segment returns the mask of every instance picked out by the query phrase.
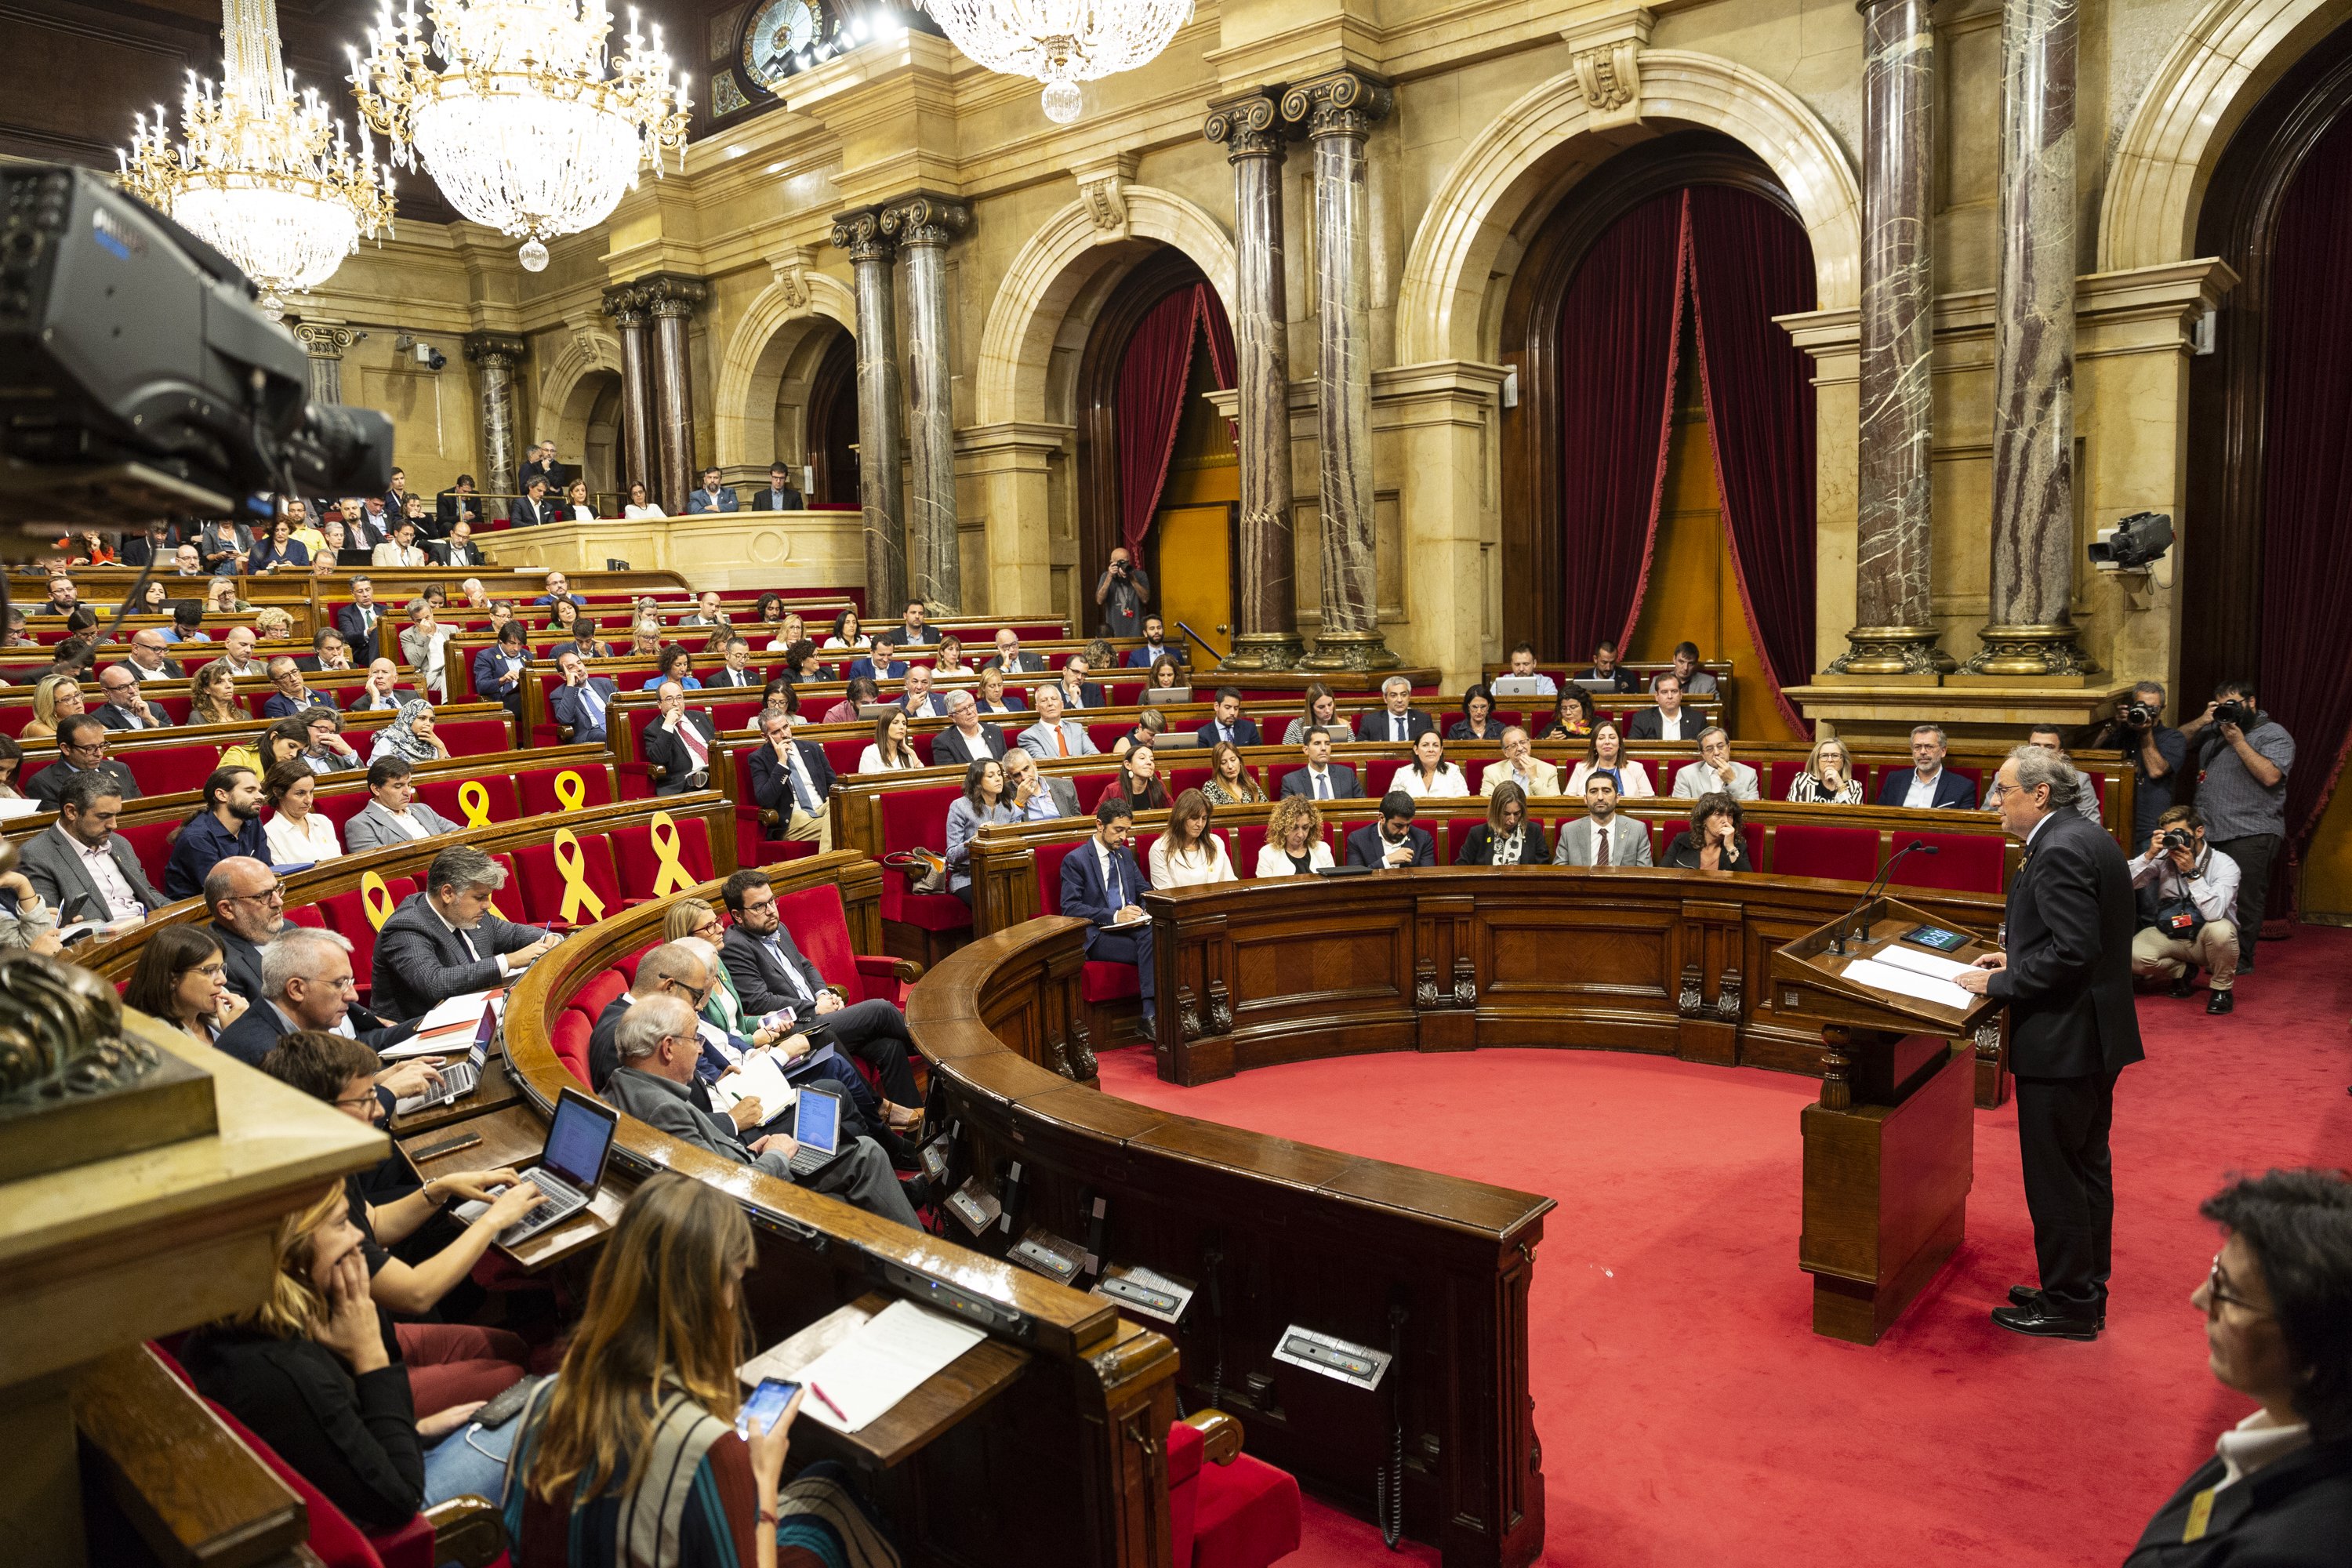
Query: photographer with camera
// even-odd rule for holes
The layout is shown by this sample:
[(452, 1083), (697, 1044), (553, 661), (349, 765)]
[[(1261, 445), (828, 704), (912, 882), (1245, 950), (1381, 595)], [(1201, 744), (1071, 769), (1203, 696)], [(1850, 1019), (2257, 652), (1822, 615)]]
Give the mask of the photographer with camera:
[(2134, 975), (2140, 980), (2169, 980), (2171, 996), (2183, 999), (2192, 994), (2199, 966), (2210, 972), (2208, 1015), (2226, 1015), (2233, 1009), (2233, 984), (2238, 963), (2238, 929), (2232, 919), (2241, 887), (2241, 868), (2231, 858), (2207, 844), (2205, 820), (2194, 806), (2169, 806), (2150, 831), (2143, 852), (2128, 863), (2136, 888), (2153, 897), (2153, 914), (2134, 937), (2131, 952)]
[(2125, 752), (2136, 774), (2135, 806), (2131, 842), (2146, 842), (2173, 802), (2175, 788), (2188, 752), (2188, 742), (2181, 731), (2161, 722), (2167, 695), (2161, 683), (2147, 680), (2135, 684), (2128, 698), (2093, 743), (2093, 749), (2114, 749)]
[(1104, 636), (1124, 637), (1138, 636), (1150, 591), (1148, 575), (1123, 545), (1112, 549), (1108, 565), (1096, 588), (1094, 597), (1103, 613)]
[(2284, 806), (2295, 742), (2259, 707), (2252, 681), (2231, 679), (2221, 683), (2203, 713), (2180, 728), (2194, 749), (2197, 783), (2194, 802), (2207, 825), (2211, 846), (2236, 862), (2241, 873), (2238, 900), (2239, 973), (2252, 972), (2264, 916), (2272, 863), (2284, 837)]

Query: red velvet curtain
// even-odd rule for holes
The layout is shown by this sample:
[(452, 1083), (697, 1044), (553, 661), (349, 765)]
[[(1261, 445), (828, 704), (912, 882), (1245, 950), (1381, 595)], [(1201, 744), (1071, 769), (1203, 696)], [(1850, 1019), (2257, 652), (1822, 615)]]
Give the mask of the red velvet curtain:
[(1595, 242), (1571, 278), (1561, 314), (1562, 500), (1566, 648), (1570, 658), (1584, 659), (1602, 638), (1625, 644), (1638, 620), (1662, 500), (1675, 376), (1682, 276), (1683, 194), (1673, 191), (1629, 210)]
[(1748, 626), (1781, 711), (1800, 734), (1811, 731), (1781, 692), (1811, 674), (1815, 625), (1815, 402), (1810, 361), (1772, 317), (1815, 308), (1813, 260), (1805, 231), (1782, 210), (1757, 195), (1725, 185), (1696, 185), (1687, 190), (1687, 263), (1699, 367), (1735, 573)]
[(1234, 384), (1235, 355), (1230, 325), (1213, 289), (1204, 281), (1172, 291), (1142, 316), (1123, 351), (1115, 395), (1118, 422), (1122, 536), (1129, 550), (1139, 552), (1158, 507), (1184, 407), (1196, 340), (1205, 332), (1218, 388), (1229, 389)]
[[(2352, 732), (2352, 289), (2347, 288), (2342, 258), (2352, 253), (2352, 118), (2339, 121), (2314, 150), (2283, 201), (2272, 263), (2271, 338), (2264, 407), (2263, 520), (2261, 671), (2256, 678), (2263, 706), (2296, 739), (2299, 757), (2289, 776), (2285, 812), (2290, 860), (2307, 848), (2343, 768)], [(2210, 693), (2180, 693), (2180, 710), (2197, 712)], [(2291, 862), (2280, 874), (2290, 895), (2297, 881)], [(2273, 896), (2271, 910), (2289, 909), (2288, 900)]]

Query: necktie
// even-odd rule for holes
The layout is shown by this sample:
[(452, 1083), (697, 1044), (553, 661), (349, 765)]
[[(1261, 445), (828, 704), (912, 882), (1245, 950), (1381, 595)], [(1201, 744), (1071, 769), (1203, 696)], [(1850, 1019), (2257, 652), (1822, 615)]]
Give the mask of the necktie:
[(1055, 735), (1058, 752), (1061, 756), (1067, 757), (1069, 753), (1066, 731), (1058, 722), (1055, 727)]
[(1407, 721), (1402, 716), (1391, 716), (1391, 740), (1401, 742), (1407, 738)]
[(585, 728), (600, 732), (604, 730), (605, 700), (593, 685), (590, 683), (581, 687), (582, 700), (588, 721)]
[(479, 962), (479, 954), (468, 932), (462, 929), (457, 929), (455, 932), (468, 959), (476, 962)]
[(1315, 797), (1318, 800), (1331, 800), (1329, 775), (1327, 772), (1314, 774), (1315, 789)]
[(818, 815), (812, 781), (808, 779), (795, 746), (787, 755), (787, 773), (794, 798), (803, 813), (813, 817)]
[(685, 716), (681, 715), (676, 731), (694, 764), (692, 771), (698, 773), (707, 772), (709, 761), (707, 743)]
[(1606, 826), (1596, 829), (1596, 842), (1593, 863), (1597, 867), (1606, 867), (1611, 864), (1608, 834)]
[(796, 967), (786, 958), (780, 942), (772, 937), (766, 944), (793, 989), (795, 995), (801, 1002), (814, 1002), (811, 995)]

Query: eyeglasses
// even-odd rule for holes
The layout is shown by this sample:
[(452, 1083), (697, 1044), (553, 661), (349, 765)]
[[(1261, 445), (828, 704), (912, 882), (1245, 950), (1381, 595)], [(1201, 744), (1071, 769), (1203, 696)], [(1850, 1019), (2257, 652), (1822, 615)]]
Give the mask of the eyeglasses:
[(2268, 1318), (2275, 1316), (2272, 1311), (2259, 1307), (2231, 1291), (2228, 1277), (2223, 1268), (2221, 1253), (2217, 1253), (2213, 1258), (2206, 1285), (2209, 1320), (2218, 1321), (2222, 1305), (2235, 1305), (2252, 1318)]
[(378, 1096), (372, 1086), (364, 1094), (339, 1098), (331, 1103), (339, 1109), (361, 1106), (374, 1106), (378, 1101)]
[(232, 900), (239, 901), (257, 901), (267, 903), (283, 903), (286, 890), (282, 881), (256, 893), (242, 895), (232, 895)]

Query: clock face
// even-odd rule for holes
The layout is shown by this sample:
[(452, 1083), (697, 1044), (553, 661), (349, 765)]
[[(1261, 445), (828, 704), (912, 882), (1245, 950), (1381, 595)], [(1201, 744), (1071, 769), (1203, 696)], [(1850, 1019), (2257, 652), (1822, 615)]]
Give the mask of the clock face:
[(771, 89), (792, 71), (792, 57), (818, 41), (819, 16), (812, 0), (767, 0), (757, 8), (744, 34), (743, 64), (751, 80)]

